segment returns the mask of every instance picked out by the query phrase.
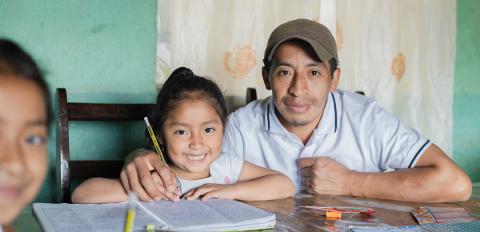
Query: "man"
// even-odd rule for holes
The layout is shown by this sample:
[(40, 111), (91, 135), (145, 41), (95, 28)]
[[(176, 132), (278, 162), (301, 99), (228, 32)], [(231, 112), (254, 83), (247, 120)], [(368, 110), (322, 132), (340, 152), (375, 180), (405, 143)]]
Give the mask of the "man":
[[(395, 117), (377, 105), (374, 101), (363, 96), (337, 89), (340, 73), (335, 40), (326, 27), (314, 21), (303, 19), (297, 19), (278, 26), (271, 34), (266, 48), (262, 73), (265, 86), (273, 92), (271, 97), (253, 102), (230, 115), (224, 137), (223, 150), (240, 156), (246, 160), (258, 165), (280, 171), (289, 176), (296, 185), (298, 192), (304, 190), (311, 194), (346, 195), (407, 201), (424, 202), (441, 202), (467, 200), (471, 194), (471, 182), (468, 176), (438, 147), (413, 129), (407, 127)], [(136, 152), (135, 158), (124, 167), (121, 174), (121, 179), (125, 189), (137, 192), (142, 200), (174, 199), (175, 181), (174, 174), (162, 165), (153, 152), (145, 151)]]

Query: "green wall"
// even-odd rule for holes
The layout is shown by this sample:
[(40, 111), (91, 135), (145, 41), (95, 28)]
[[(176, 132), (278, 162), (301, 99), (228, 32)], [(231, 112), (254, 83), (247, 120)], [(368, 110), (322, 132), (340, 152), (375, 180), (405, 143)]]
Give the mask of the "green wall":
[(454, 120), (453, 129), (453, 149), (454, 159), (470, 176), (473, 182), (480, 182), (480, 83), (480, 2), (476, 0), (457, 0), (457, 32), (456, 65), (454, 88), (454, 103), (453, 116)]
[[(46, 78), (52, 88), (52, 97), (55, 87), (65, 87), (71, 101), (119, 102), (154, 102), (156, 91), (154, 77), (155, 73), (156, 31), (156, 0), (68, 0), (48, 1), (26, 0), (0, 0), (0, 37), (6, 37), (16, 41), (32, 54), (46, 74)], [(126, 152), (144, 143), (143, 126), (139, 123), (111, 124), (72, 123), (71, 128), (70, 147), (73, 159), (122, 159)], [(46, 182), (37, 199), (39, 201), (53, 201), (55, 197), (55, 130), (53, 124), (49, 141), (49, 161), (50, 167)]]

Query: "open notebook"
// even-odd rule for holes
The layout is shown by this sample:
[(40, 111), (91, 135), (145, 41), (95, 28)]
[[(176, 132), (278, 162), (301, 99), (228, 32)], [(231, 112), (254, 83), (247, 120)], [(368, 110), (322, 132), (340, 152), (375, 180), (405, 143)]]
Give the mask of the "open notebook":
[[(134, 231), (145, 231), (146, 224), (154, 224), (157, 230), (188, 231), (212, 231), (241, 230), (251, 230), (273, 228), (276, 222), (275, 215), (254, 207), (237, 201), (218, 199), (213, 199), (203, 202), (198, 200), (192, 201), (182, 200), (176, 203), (168, 201), (149, 202), (139, 202), (134, 227)], [(34, 213), (43, 228), (46, 232), (83, 231), (123, 231), (124, 227), (125, 218), (127, 211), (127, 202), (122, 203), (106, 204), (66, 204), (34, 203), (33, 206)]]

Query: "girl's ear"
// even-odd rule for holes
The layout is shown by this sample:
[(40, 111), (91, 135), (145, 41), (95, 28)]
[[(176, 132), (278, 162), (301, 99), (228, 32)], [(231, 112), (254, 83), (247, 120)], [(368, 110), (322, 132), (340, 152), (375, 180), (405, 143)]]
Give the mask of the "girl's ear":
[(163, 154), (168, 156), (166, 152), (166, 145), (162, 143), (160, 144), (159, 144), (161, 151)]
[(157, 137), (158, 144), (161, 145), (165, 144), (165, 137), (162, 132), (161, 134), (160, 131), (156, 131), (158, 132), (155, 134), (155, 137)]
[(160, 146), (164, 146), (165, 142), (164, 141), (164, 136), (160, 134), (158, 134), (157, 136), (156, 134), (157, 140)]
[[(157, 138), (161, 152), (165, 155), (167, 154), (166, 151), (166, 146), (163, 135), (158, 135)], [(167, 157), (164, 158), (168, 159)]]

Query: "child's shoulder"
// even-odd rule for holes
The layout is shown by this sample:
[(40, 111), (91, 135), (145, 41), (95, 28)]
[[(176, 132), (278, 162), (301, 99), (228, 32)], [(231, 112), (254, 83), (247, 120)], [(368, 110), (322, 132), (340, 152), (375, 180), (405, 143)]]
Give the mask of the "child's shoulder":
[(222, 152), (216, 160), (211, 164), (210, 169), (211, 175), (215, 180), (216, 183), (235, 183), (239, 177), (243, 164), (244, 160), (239, 156), (230, 153)]
[(222, 166), (229, 165), (235, 163), (242, 163), (243, 165), (243, 159), (239, 156), (232, 153), (224, 152), (222, 151), (218, 157), (212, 164), (213, 165), (217, 165)]

